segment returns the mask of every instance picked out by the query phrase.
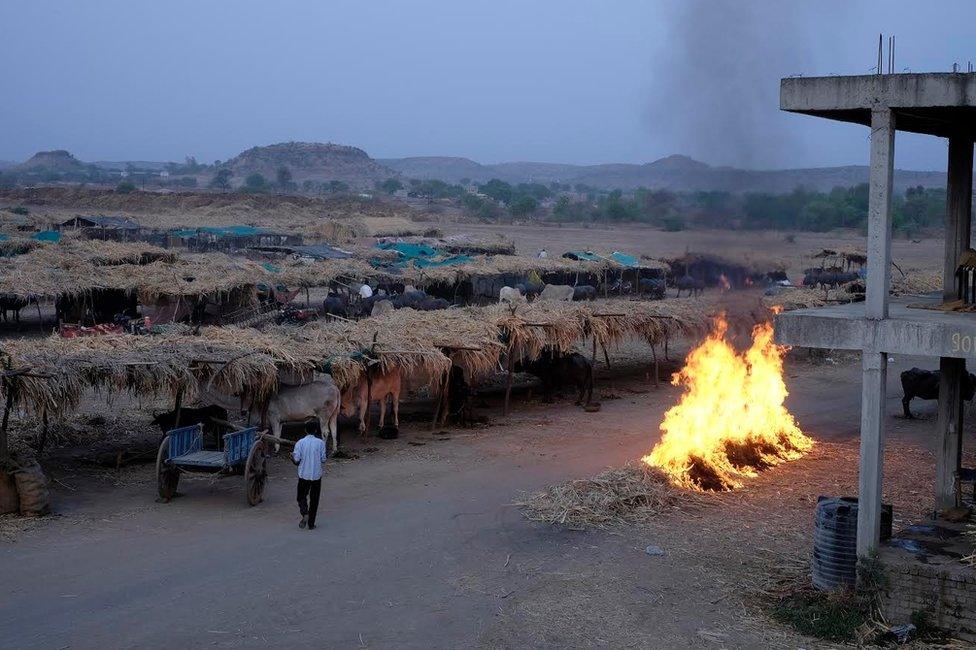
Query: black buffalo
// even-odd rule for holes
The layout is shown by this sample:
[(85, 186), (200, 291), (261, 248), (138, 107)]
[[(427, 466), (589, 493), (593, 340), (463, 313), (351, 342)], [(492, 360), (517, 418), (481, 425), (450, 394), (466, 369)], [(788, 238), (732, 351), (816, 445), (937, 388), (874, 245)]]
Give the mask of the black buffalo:
[[(913, 418), (909, 406), (911, 400), (915, 397), (926, 400), (934, 400), (939, 398), (940, 370), (925, 370), (913, 367), (912, 369), (902, 372), (900, 376), (903, 389), (902, 403), (904, 412), (904, 417), (909, 419)], [(961, 391), (963, 400), (968, 401), (972, 400), (976, 386), (976, 375), (969, 373), (963, 373)]]
[(586, 300), (591, 301), (596, 299), (597, 295), (597, 291), (595, 287), (590, 285), (578, 285), (573, 288), (573, 293), (572, 300), (577, 301), (581, 301)]
[(657, 278), (641, 278), (639, 281), (639, 289), (641, 294), (654, 299), (663, 299), (665, 296), (665, 280)]
[(328, 317), (333, 317), (348, 318), (349, 314), (349, 303), (346, 297), (339, 295), (329, 295), (323, 302), (323, 314)]
[(677, 290), (676, 297), (680, 297), (682, 291), (687, 291), (690, 296), (696, 297), (704, 292), (704, 281), (699, 279), (694, 278), (687, 274), (680, 277), (675, 280), (675, 286)]
[(591, 362), (583, 355), (575, 352), (568, 354), (562, 354), (551, 349), (546, 349), (538, 358), (530, 362), (516, 365), (516, 369), (533, 375), (539, 378), (542, 383), (544, 401), (548, 403), (552, 402), (554, 390), (560, 389), (564, 382), (570, 382), (575, 385), (577, 392), (576, 404), (588, 404), (592, 402), (593, 382), (593, 370)]
[(8, 312), (13, 312), (13, 321), (20, 324), (20, 311), (28, 305), (28, 300), (20, 296), (13, 294), (4, 293), (0, 295), (0, 316), (3, 322), (9, 322), (8, 316)]
[(152, 423), (160, 427), (164, 434), (173, 429), (201, 424), (205, 434), (214, 436), (215, 441), (223, 431), (225, 427), (213, 420), (220, 420), (226, 422), (228, 418), (227, 410), (219, 405), (208, 405), (203, 407), (185, 407), (180, 410), (178, 422), (176, 410), (168, 411), (154, 416)]
[(534, 282), (526, 280), (518, 283), (514, 286), (528, 299), (531, 300), (538, 296), (544, 288), (544, 284), (540, 282)]

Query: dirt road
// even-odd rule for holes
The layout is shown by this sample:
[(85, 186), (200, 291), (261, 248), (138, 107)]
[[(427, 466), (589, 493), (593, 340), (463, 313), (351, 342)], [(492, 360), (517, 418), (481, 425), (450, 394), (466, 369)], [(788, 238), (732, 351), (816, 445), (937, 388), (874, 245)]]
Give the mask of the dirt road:
[[(291, 464), (275, 461), (265, 504), (245, 507), (242, 479), (184, 481), (181, 496), (169, 504), (154, 503), (154, 478), (148, 466), (127, 471), (112, 484), (78, 469), (54, 472), (58, 515), (0, 542), (0, 623), (6, 648), (162, 647), (552, 647), (724, 647), (817, 646), (756, 615), (747, 595), (746, 578), (760, 574), (773, 557), (807, 555), (816, 494), (852, 488), (859, 405), (859, 364), (840, 365), (790, 364), (790, 406), (804, 429), (816, 438), (847, 446), (844, 460), (815, 459), (773, 469), (742, 492), (701, 513), (669, 515), (653, 526), (608, 532), (572, 530), (529, 522), (511, 505), (520, 493), (634, 460), (652, 446), (661, 417), (678, 393), (670, 386), (603, 402), (603, 411), (588, 415), (563, 402), (552, 406), (530, 403), (488, 428), (436, 436), (421, 426), (406, 428), (398, 441), (374, 441), (379, 450), (352, 461), (329, 461), (318, 530), (298, 530)], [(924, 444), (935, 417), (932, 403), (915, 407), (927, 418), (913, 423), (892, 419), (892, 439)], [(764, 531), (755, 518), (779, 507), (783, 524)], [(897, 372), (893, 372), (888, 414), (900, 412)], [(653, 558), (643, 551), (648, 544), (661, 545), (666, 555)], [(644, 391), (643, 381), (617, 384)], [(791, 477), (805, 463), (803, 482)], [(903, 359), (895, 371), (914, 361)]]

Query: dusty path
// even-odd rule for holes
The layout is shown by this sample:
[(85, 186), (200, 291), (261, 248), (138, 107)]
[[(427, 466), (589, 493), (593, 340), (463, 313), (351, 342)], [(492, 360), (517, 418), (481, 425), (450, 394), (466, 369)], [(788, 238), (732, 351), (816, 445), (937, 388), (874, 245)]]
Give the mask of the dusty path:
[[(0, 544), (0, 623), (6, 648), (323, 646), (327, 647), (722, 647), (751, 648), (802, 643), (783, 629), (745, 614), (740, 566), (752, 571), (784, 548), (807, 554), (814, 495), (838, 488), (830, 472), (843, 473), (845, 486), (851, 485), (851, 469), (819, 468), (831, 480), (804, 486), (801, 497), (790, 491), (790, 467), (776, 468), (731, 502), (749, 508), (790, 498), (787, 524), (766, 540), (757, 540), (754, 524), (737, 505), (690, 516), (672, 516), (655, 527), (614, 532), (576, 531), (528, 522), (510, 504), (521, 491), (591, 474), (638, 457), (653, 444), (660, 417), (678, 393), (670, 387), (604, 402), (601, 413), (585, 414), (568, 405), (523, 404), (511, 418), (487, 429), (454, 433), (439, 441), (419, 426), (356, 461), (330, 462), (324, 486), (320, 528), (310, 532), (297, 529), (291, 465), (276, 460), (265, 504), (247, 509), (241, 479), (185, 481), (184, 496), (167, 505), (154, 503), (154, 479), (148, 467), (126, 473), (121, 487), (112, 487), (81, 474), (62, 474), (56, 495), (61, 514)], [(817, 438), (847, 444), (856, 436), (859, 407), (859, 364), (790, 366), (791, 405), (804, 429)], [(932, 420), (910, 423), (892, 419), (893, 438), (925, 444)], [(892, 374), (889, 414), (898, 413), (897, 372)], [(665, 548), (665, 557), (648, 557), (643, 548), (652, 542)], [(920, 411), (932, 418), (931, 402)]]

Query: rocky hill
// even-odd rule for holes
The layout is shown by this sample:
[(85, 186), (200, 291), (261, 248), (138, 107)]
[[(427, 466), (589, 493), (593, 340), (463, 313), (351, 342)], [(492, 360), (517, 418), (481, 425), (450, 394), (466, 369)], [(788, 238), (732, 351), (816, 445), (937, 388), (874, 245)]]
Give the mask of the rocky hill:
[(66, 150), (40, 151), (23, 163), (14, 166), (10, 169), (22, 172), (42, 171), (59, 172), (77, 172), (84, 171), (87, 166)]
[(270, 181), (274, 180), (279, 169), (284, 166), (290, 171), (294, 182), (299, 183), (305, 180), (325, 181), (338, 180), (355, 187), (373, 187), (375, 182), (398, 176), (397, 172), (382, 165), (368, 156), (365, 151), (354, 147), (328, 143), (287, 142), (251, 148), (224, 163), (222, 167), (230, 170), (233, 174), (233, 183), (240, 185), (249, 174), (259, 173)]
[[(867, 166), (854, 166), (775, 170), (748, 170), (729, 167), (714, 167), (686, 156), (674, 155), (644, 164), (624, 164), (580, 165), (522, 162), (483, 165), (466, 158), (439, 157), (384, 159), (379, 161), (409, 178), (438, 179), (456, 183), (465, 178), (482, 183), (494, 178), (513, 183), (528, 182), (582, 184), (602, 188), (632, 189), (638, 187), (679, 191), (789, 192), (799, 186), (826, 191), (836, 186), (851, 186), (868, 181)], [(908, 186), (945, 187), (946, 175), (942, 172), (895, 170), (895, 189), (902, 192)]]

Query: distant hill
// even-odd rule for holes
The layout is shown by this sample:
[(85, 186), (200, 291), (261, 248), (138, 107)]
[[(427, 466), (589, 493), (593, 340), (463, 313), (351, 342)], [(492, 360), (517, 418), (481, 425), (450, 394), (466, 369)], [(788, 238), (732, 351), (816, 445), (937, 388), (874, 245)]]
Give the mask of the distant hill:
[(286, 167), (291, 172), (293, 181), (300, 183), (305, 180), (325, 181), (340, 180), (354, 187), (372, 187), (375, 182), (398, 176), (397, 172), (379, 163), (368, 156), (365, 151), (354, 147), (328, 143), (288, 142), (251, 148), (220, 165), (232, 171), (234, 184), (241, 184), (249, 174), (260, 173), (270, 181), (274, 180), (279, 168)]
[(51, 151), (42, 151), (35, 154), (25, 162), (14, 166), (10, 169), (15, 171), (24, 172), (46, 171), (55, 172), (81, 172), (86, 170), (87, 165), (76, 158), (66, 150), (53, 150)]
[(172, 163), (155, 161), (96, 161), (92, 164), (101, 169), (118, 171), (127, 170), (130, 166), (138, 170), (148, 170), (159, 171), (164, 169)]
[[(407, 178), (438, 179), (455, 183), (465, 178), (481, 183), (496, 178), (511, 183), (528, 182), (582, 184), (599, 188), (630, 189), (641, 187), (679, 191), (788, 192), (799, 186), (825, 191), (837, 186), (851, 186), (868, 181), (868, 166), (854, 166), (776, 170), (748, 170), (729, 167), (714, 167), (686, 156), (674, 155), (644, 164), (626, 164), (576, 165), (527, 162), (480, 164), (467, 158), (421, 157), (378, 160), (384, 165), (399, 172)], [(942, 172), (895, 170), (895, 189), (901, 191), (910, 186), (946, 187), (946, 174)]]

